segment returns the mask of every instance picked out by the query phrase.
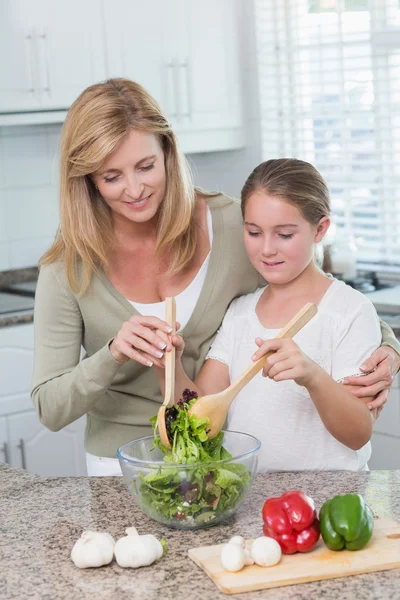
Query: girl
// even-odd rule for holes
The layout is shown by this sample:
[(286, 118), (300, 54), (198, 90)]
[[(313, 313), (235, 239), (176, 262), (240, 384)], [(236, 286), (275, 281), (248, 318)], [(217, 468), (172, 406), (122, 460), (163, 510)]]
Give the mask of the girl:
[[(281, 159), (264, 162), (254, 170), (243, 187), (241, 204), (244, 221), (244, 242), (250, 262), (267, 282), (267, 286), (232, 301), (203, 367), (193, 384), (186, 375), (179, 360), (184, 343), (180, 335), (173, 338), (178, 358), (176, 387), (177, 392), (194, 385), (200, 396), (221, 391), (240, 375), (251, 359), (256, 360), (271, 350), (276, 352), (266, 360), (263, 376), (258, 375), (238, 394), (229, 411), (228, 428), (253, 434), (262, 441), (259, 463), (260, 470), (305, 470), (336, 469), (365, 470), (371, 453), (370, 439), (373, 425), (373, 415), (363, 401), (353, 396), (341, 382), (347, 377), (360, 372), (359, 367), (379, 345), (381, 336), (378, 317), (371, 302), (359, 292), (322, 272), (314, 261), (314, 246), (322, 240), (330, 225), (330, 205), (329, 194), (325, 181), (312, 165), (296, 159)], [(306, 302), (318, 304), (318, 313), (293, 339), (271, 340)], [(161, 383), (162, 371), (157, 369)]]

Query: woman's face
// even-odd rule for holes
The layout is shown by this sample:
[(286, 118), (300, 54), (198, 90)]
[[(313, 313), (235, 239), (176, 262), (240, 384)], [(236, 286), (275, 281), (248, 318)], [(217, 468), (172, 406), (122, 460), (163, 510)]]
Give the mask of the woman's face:
[(285, 284), (299, 276), (310, 263), (314, 254), (314, 244), (321, 241), (329, 225), (329, 217), (323, 217), (318, 226), (311, 225), (303, 216), (298, 208), (276, 196), (269, 195), (260, 190), (248, 197), (245, 212), (244, 239), (246, 249), (251, 262), (267, 282), (278, 284)]
[(132, 130), (120, 144), (106, 159), (99, 169), (91, 177), (105, 201), (113, 212), (114, 222), (121, 221), (128, 221), (138, 223), (148, 222), (155, 216), (164, 197), (166, 186), (166, 176), (164, 160), (164, 155), (157, 137), (153, 134)]

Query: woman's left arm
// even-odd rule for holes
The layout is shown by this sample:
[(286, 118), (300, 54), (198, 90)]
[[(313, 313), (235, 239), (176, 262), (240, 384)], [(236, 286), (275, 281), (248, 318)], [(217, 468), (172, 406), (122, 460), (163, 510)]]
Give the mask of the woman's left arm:
[(385, 322), (380, 321), (382, 336), (382, 345), (360, 366), (360, 370), (369, 374), (362, 377), (348, 377), (342, 382), (352, 387), (350, 391), (358, 398), (364, 398), (373, 397), (372, 401), (367, 404), (370, 409), (376, 409), (376, 416), (378, 416), (387, 400), (388, 394), (394, 378), (400, 368), (400, 344), (391, 328)]

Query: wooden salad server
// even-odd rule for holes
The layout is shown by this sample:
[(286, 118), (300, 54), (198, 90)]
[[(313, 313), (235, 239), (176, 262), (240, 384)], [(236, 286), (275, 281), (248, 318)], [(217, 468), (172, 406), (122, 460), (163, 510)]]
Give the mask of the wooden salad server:
[[(157, 422), (159, 434), (162, 443), (167, 449), (171, 450), (171, 445), (168, 436), (165, 419), (166, 417), (166, 409), (175, 403), (175, 347), (172, 345), (172, 350), (165, 353), (165, 392), (164, 401), (159, 410), (157, 416)], [(170, 335), (173, 336), (176, 334), (176, 303), (174, 297), (166, 297), (166, 320), (168, 324), (172, 329)]]
[[(255, 362), (252, 362), (249, 366), (228, 388), (223, 391), (218, 393), (200, 397), (189, 410), (189, 415), (194, 415), (199, 418), (207, 418), (211, 421), (207, 432), (209, 440), (216, 437), (221, 430), (225, 422), (229, 408), (232, 402), (237, 395), (243, 388), (258, 372), (262, 370), (266, 360), (275, 351), (271, 351)], [(301, 330), (311, 319), (317, 312), (317, 305), (308, 302), (287, 324), (277, 335), (276, 338), (291, 338)]]

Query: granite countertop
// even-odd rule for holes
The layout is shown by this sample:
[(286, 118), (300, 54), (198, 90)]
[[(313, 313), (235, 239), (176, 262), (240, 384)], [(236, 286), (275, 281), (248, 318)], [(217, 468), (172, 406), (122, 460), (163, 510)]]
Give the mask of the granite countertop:
[[(89, 478), (43, 478), (0, 463), (0, 597), (5, 600), (20, 598), (42, 599), (147, 600), (158, 598), (165, 600), (216, 600), (227, 597), (219, 591), (210, 579), (186, 556), (189, 548), (224, 542), (236, 533), (253, 538), (261, 534), (261, 508), (266, 497), (279, 494), (288, 489), (301, 489), (313, 497), (318, 509), (326, 498), (338, 493), (357, 492), (362, 493), (376, 515), (389, 517), (400, 521), (400, 471), (373, 471), (365, 473), (339, 472), (279, 473), (257, 475), (248, 498), (237, 514), (221, 524), (207, 529), (186, 532), (169, 529), (149, 519), (136, 507), (122, 479), (117, 477)], [(84, 529), (105, 530), (117, 538), (123, 535), (125, 527), (136, 525), (140, 533), (151, 533), (167, 541), (168, 553), (158, 564), (135, 570), (121, 568), (115, 563), (98, 569), (78, 570), (69, 559), (72, 546)], [(388, 599), (395, 600), (400, 598), (400, 569), (248, 593), (242, 596), (245, 600), (338, 599), (345, 600)]]
[[(36, 286), (38, 271), (37, 267), (29, 267), (31, 268), (18, 269), (0, 272), (0, 309), (7, 305), (7, 310), (0, 310), (0, 328), (20, 324), (33, 322), (34, 310), (34, 302), (33, 298)], [(11, 300), (14, 296), (15, 300), (14, 306)]]

